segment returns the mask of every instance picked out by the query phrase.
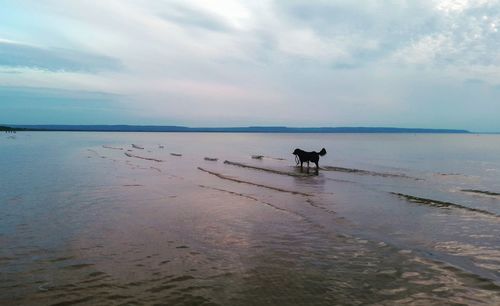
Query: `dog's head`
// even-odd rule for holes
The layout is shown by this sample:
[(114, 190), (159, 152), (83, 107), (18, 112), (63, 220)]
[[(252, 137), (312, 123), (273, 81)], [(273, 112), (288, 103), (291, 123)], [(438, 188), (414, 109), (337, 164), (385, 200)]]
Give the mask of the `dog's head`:
[(299, 154), (300, 153), (300, 149), (296, 148), (292, 154), (295, 155)]

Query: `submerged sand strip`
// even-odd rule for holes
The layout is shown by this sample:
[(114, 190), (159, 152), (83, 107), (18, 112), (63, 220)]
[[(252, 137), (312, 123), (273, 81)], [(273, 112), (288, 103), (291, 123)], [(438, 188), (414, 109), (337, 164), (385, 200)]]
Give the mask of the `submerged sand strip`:
[(96, 155), (96, 156), (100, 156), (100, 154), (95, 150), (91, 149), (87, 149), (87, 151), (88, 151)]
[(313, 207), (323, 210), (328, 213), (331, 214), (336, 214), (336, 212), (320, 205), (319, 205), (309, 198), (309, 199), (306, 200), (307, 203)]
[(163, 160), (152, 158), (145, 157), (134, 155), (130, 153), (126, 152), (123, 153), (126, 155), (126, 156), (140, 159), (153, 161), (158, 162), (163, 162)]
[(291, 214), (292, 214), (301, 218), (303, 218), (302, 216), (298, 214), (276, 206), (270, 203), (262, 201), (254, 197), (240, 193), (235, 192), (233, 191), (222, 189), (217, 188), (204, 185), (197, 185), (200, 187), (226, 193), (245, 198), (264, 204), (273, 208), (274, 209)]
[(277, 191), (306, 196), (311, 196), (313, 195), (307, 193), (295, 191), (288, 190), (270, 186), (251, 182), (233, 178), (231, 177), (226, 176), (222, 174), (214, 172), (198, 167), (198, 169), (202, 171), (218, 177), (222, 179), (233, 181), (239, 183), (247, 184), (255, 186), (269, 189)]
[(284, 158), (275, 157), (262, 155), (251, 155), (251, 158), (254, 159), (262, 160), (264, 158), (276, 160), (283, 161), (287, 160)]
[(456, 208), (473, 212), (481, 213), (489, 216), (500, 217), (494, 213), (485, 210), (474, 208), (469, 207), (454, 203), (436, 200), (418, 197), (400, 193), (391, 192), (391, 194), (398, 196), (407, 200), (413, 203), (421, 204), (441, 208)]
[(500, 193), (488, 191), (473, 189), (461, 189), (462, 192), (471, 193), (479, 194), (481, 195), (496, 196), (500, 196)]
[(94, 154), (96, 156), (104, 159), (108, 158), (106, 156), (102, 155), (98, 152), (95, 150), (92, 149), (88, 149), (86, 150)]
[(286, 161), (288, 159), (277, 157), (267, 156), (263, 156), (266, 158), (276, 160), (282, 161)]
[(124, 150), (123, 148), (119, 147), (114, 147), (106, 145), (103, 145), (102, 147), (107, 149), (120, 150)]
[(408, 176), (404, 174), (389, 173), (385, 173), (366, 170), (352, 168), (348, 168), (333, 166), (324, 166), (319, 168), (322, 170), (339, 172), (348, 173), (349, 173), (361, 175), (380, 176), (381, 177), (391, 177), (406, 178), (416, 180), (421, 180), (423, 179)]
[(230, 160), (225, 160), (224, 163), (225, 164), (241, 167), (246, 168), (257, 170), (264, 171), (277, 174), (298, 177), (314, 176), (313, 174), (301, 173), (288, 172), (267, 168), (259, 167), (236, 162), (228, 161)]

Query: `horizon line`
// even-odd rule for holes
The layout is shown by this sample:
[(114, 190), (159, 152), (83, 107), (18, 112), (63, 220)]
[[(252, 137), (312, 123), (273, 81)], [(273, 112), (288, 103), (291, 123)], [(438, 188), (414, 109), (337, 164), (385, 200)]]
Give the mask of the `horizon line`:
[[(204, 126), (194, 127), (179, 125), (124, 124), (0, 124), (2, 126), (53, 131), (55, 130), (64, 131), (117, 131), (158, 132), (249, 132), (321, 132), (325, 133), (332, 132), (401, 132), (417, 133), (419, 132), (428, 133), (462, 133), (485, 134), (495, 134), (500, 132), (476, 132), (465, 129), (445, 128), (432, 128), (381, 126), (328, 126), (304, 127), (276, 125), (227, 126), (205, 127)], [(125, 130), (119, 129), (124, 128)]]

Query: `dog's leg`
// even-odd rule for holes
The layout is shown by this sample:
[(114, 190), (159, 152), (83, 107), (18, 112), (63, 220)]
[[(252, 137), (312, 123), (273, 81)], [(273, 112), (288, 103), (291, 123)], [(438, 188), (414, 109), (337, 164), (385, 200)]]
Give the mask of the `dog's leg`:
[(319, 166), (318, 162), (315, 162), (316, 166), (316, 174), (320, 173), (319, 172)]

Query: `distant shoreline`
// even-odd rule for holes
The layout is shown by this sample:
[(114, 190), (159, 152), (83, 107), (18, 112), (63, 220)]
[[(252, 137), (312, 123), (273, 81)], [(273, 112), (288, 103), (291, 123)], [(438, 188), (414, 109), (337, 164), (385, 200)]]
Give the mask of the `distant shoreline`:
[(26, 129), (12, 127), (10, 126), (1, 125), (0, 128), (0, 132), (12, 132), (21, 131), (25, 131)]
[(437, 134), (471, 134), (469, 130), (453, 129), (434, 129), (412, 128), (376, 127), (297, 127), (265, 126), (235, 127), (195, 127), (173, 126), (160, 126), (124, 125), (1, 125), (0, 131), (15, 130), (46, 131), (63, 131), (86, 132), (188, 132), (225, 133), (390, 133)]

